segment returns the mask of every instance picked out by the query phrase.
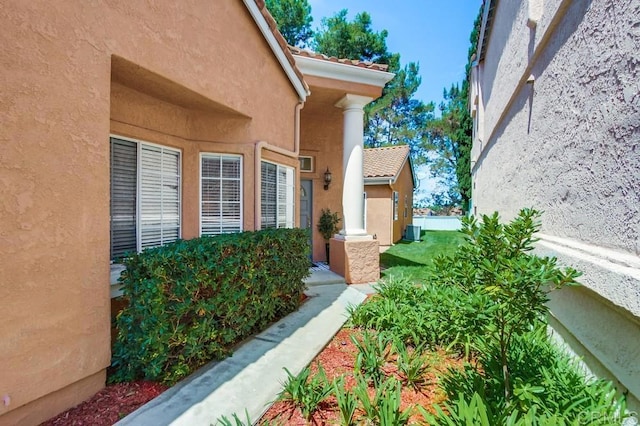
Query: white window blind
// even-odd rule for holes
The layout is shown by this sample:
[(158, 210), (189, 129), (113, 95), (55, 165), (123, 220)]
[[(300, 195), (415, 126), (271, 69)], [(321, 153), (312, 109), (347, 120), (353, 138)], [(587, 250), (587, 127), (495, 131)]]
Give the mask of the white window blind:
[(180, 237), (180, 152), (175, 150), (163, 147), (114, 137), (111, 141), (111, 258), (115, 259), (130, 251), (140, 251), (145, 248), (158, 246), (174, 241)]
[(242, 232), (242, 158), (238, 156), (211, 154), (203, 154), (201, 162), (201, 235), (213, 235), (227, 233)]
[(141, 144), (140, 177), (140, 250), (149, 247), (159, 246), (174, 241), (179, 238), (180, 226), (180, 196), (179, 191), (180, 185), (179, 152), (162, 147), (149, 145)]
[(295, 189), (294, 183), (295, 177), (295, 171), (293, 168), (266, 162), (262, 162), (261, 167), (262, 182), (261, 183), (261, 200), (262, 228), (290, 228), (294, 227)]
[(136, 235), (137, 183), (137, 143), (111, 138), (110, 193), (110, 207), (111, 259), (122, 257), (125, 253), (137, 250)]

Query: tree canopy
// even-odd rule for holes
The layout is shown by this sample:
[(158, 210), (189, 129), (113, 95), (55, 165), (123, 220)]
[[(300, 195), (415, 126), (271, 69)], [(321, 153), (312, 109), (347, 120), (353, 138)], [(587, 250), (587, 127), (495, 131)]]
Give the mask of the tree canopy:
[(415, 98), (415, 94), (421, 83), (418, 64), (412, 62), (397, 71), (395, 76), (386, 86), (382, 97), (370, 104), (365, 111), (365, 145), (369, 147), (378, 147), (394, 145), (409, 145), (411, 149), (411, 154), (415, 164), (422, 164), (426, 155), (425, 148), (427, 144), (427, 125), (433, 118), (434, 107), (432, 103), (427, 104)]
[(444, 89), (443, 96), (444, 100), (440, 105), (441, 116), (437, 119), (431, 120), (428, 125), (429, 140), (426, 149), (432, 153), (427, 162), (433, 176), (437, 176), (447, 189), (444, 193), (435, 194), (434, 201), (441, 204), (460, 204), (466, 212), (472, 193), (472, 188), (470, 164), (470, 154), (472, 146), (472, 137), (473, 121), (469, 112), (469, 86), (472, 58), (476, 50), (481, 21), (481, 9), (476, 18), (470, 37), (470, 46), (468, 50), (468, 59), (465, 71), (465, 78), (461, 85), (454, 84), (448, 89)]
[(266, 0), (265, 3), (267, 8), (278, 25), (278, 29), (288, 43), (293, 46), (306, 47), (313, 36), (313, 32), (311, 26), (313, 19), (311, 15), (311, 7), (307, 0)]
[(358, 13), (351, 22), (348, 18), (348, 9), (343, 9), (331, 16), (322, 19), (320, 26), (314, 33), (311, 29), (311, 8), (307, 0), (266, 0), (266, 5), (278, 23), (279, 28), (289, 44), (303, 47), (308, 46), (317, 52), (330, 56), (387, 64), (395, 76), (386, 86), (381, 97), (365, 107), (365, 146), (372, 147), (406, 144), (410, 146), (414, 164), (426, 164), (434, 175), (447, 190), (432, 195), (432, 202), (442, 206), (461, 205), (466, 211), (471, 194), (470, 155), (473, 123), (468, 109), (469, 79), (472, 56), (476, 50), (481, 14), (477, 17), (470, 37), (471, 45), (469, 49), (465, 80), (444, 90), (444, 100), (439, 106), (440, 116), (436, 118), (434, 102), (426, 103), (414, 97), (420, 85), (419, 64), (411, 62), (403, 66), (400, 62), (400, 54), (389, 52), (386, 42), (388, 32), (384, 30), (377, 32), (373, 29), (371, 16), (366, 12)]
[(392, 67), (397, 67), (397, 58), (387, 51), (386, 38), (389, 33), (385, 30), (376, 33), (372, 28), (371, 16), (366, 12), (358, 13), (350, 23), (347, 19), (348, 9), (343, 9), (330, 18), (323, 18), (320, 29), (316, 33), (312, 45), (313, 49), (328, 56), (333, 56), (341, 58), (357, 59), (363, 61), (369, 61), (382, 64), (388, 64)]

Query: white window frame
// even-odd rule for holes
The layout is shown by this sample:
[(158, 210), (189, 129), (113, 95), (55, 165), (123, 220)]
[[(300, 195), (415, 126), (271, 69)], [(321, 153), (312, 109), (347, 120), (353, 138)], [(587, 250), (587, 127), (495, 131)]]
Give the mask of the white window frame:
[(144, 145), (157, 147), (166, 150), (178, 153), (178, 235), (177, 239), (182, 238), (182, 154), (182, 150), (159, 144), (114, 134), (110, 134), (108, 137), (136, 143), (137, 151), (136, 178), (136, 251), (141, 253), (142, 249), (141, 218), (141, 209), (142, 173), (142, 146)]
[[(283, 165), (278, 163), (266, 160), (261, 160), (261, 170), (262, 172), (262, 163), (268, 163), (276, 166), (276, 193), (275, 224), (275, 228), (295, 228), (295, 211), (296, 205), (295, 201), (296, 177), (295, 168), (290, 166)], [(290, 216), (290, 222), (281, 226), (278, 216), (279, 204), (279, 191), (281, 187), (281, 184), (279, 180), (279, 173), (280, 169), (290, 170), (292, 173), (292, 184), (285, 187), (291, 188), (291, 193), (286, 195), (291, 197), (291, 211), (285, 214)], [(261, 173), (261, 186), (258, 190), (262, 191), (262, 182), (264, 178)], [(261, 229), (265, 229), (263, 223), (261, 223)], [(263, 202), (262, 192), (261, 193), (261, 205)], [(261, 218), (262, 216), (262, 204), (260, 208), (261, 210)]]
[(315, 158), (312, 156), (299, 156), (299, 160), (305, 159), (309, 159), (310, 161), (311, 168), (309, 169), (304, 169), (302, 166), (302, 162), (300, 162), (300, 171), (306, 173), (313, 173), (315, 170)]
[[(202, 182), (203, 184), (202, 167), (203, 159), (207, 157), (221, 157), (238, 158), (240, 161), (240, 176), (239, 180), (240, 184), (240, 228), (238, 232), (242, 232), (244, 229), (244, 167), (243, 156), (238, 154), (217, 153), (211, 152), (201, 152), (199, 158), (199, 235), (202, 236), (202, 218), (203, 220), (202, 211), (203, 202), (202, 195)], [(207, 235), (219, 235), (217, 234), (204, 234)]]
[(363, 221), (364, 225), (364, 229), (368, 231), (367, 227), (368, 205), (367, 192), (364, 192), (363, 195), (363, 208), (364, 216)]

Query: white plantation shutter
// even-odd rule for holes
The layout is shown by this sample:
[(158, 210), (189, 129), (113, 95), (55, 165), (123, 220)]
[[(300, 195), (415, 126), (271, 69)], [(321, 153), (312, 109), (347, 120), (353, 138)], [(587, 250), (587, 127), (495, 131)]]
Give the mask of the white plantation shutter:
[(139, 237), (139, 249), (158, 246), (174, 241), (179, 238), (180, 232), (180, 152), (158, 146), (141, 144), (140, 150), (139, 173), (140, 178)]
[(261, 167), (261, 202), (262, 224), (262, 229), (271, 228), (275, 228), (277, 224), (276, 220), (277, 206), (277, 165), (270, 163), (262, 162)]
[(110, 201), (111, 259), (121, 258), (126, 252), (136, 251), (137, 247), (136, 240), (137, 172), (137, 144), (133, 142), (111, 138), (110, 181)]
[(295, 189), (294, 183), (295, 177), (295, 170), (289, 167), (263, 162), (261, 167), (262, 175), (262, 183), (261, 187), (262, 201), (262, 228), (281, 228), (285, 227), (292, 228), (294, 225), (294, 209), (295, 205), (294, 201)]
[(242, 232), (242, 166), (241, 157), (237, 156), (210, 154), (203, 154), (201, 162), (201, 235), (212, 235), (237, 232)]

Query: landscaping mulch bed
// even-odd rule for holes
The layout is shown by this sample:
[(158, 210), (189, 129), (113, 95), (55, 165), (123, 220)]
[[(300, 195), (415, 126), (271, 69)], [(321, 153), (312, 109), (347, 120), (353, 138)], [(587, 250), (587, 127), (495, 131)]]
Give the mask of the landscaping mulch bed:
[(169, 388), (159, 383), (144, 381), (133, 382), (110, 385), (100, 391), (91, 398), (45, 422), (41, 426), (58, 426), (62, 425), (85, 426), (110, 426), (163, 392)]
[[(356, 383), (354, 372), (355, 359), (358, 352), (350, 337), (353, 333), (359, 337), (361, 331), (357, 329), (342, 328), (311, 364), (313, 374), (317, 371), (316, 363), (320, 363), (324, 369), (329, 380), (340, 376), (344, 377), (347, 389), (351, 389)], [(433, 412), (432, 404), (444, 402), (446, 396), (438, 387), (438, 375), (450, 367), (457, 368), (463, 368), (464, 360), (455, 355), (448, 354), (440, 350), (432, 353), (432, 360), (431, 367), (425, 377), (424, 384), (417, 389), (410, 386), (403, 386), (401, 396), (402, 400), (401, 409), (403, 410), (409, 406), (421, 405), (429, 411)], [(331, 397), (322, 403), (319, 410), (315, 412), (310, 422), (305, 420), (299, 409), (295, 408), (291, 402), (280, 401), (273, 404), (261, 419), (260, 424), (271, 422), (276, 424), (300, 426), (315, 425), (340, 424), (338, 410), (335, 397)], [(402, 380), (392, 359), (385, 365), (385, 375)], [(424, 419), (415, 409), (409, 424), (425, 424)], [(374, 390), (371, 385), (369, 389), (370, 396), (374, 395)], [(356, 419), (362, 413), (356, 412)]]

